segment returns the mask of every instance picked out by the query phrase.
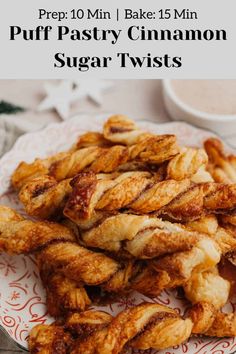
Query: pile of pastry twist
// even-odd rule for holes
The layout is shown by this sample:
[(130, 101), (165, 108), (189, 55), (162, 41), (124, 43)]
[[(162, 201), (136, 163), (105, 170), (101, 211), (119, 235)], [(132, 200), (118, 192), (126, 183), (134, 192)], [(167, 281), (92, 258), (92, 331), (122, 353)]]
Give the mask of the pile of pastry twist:
[[(37, 261), (41, 278), (46, 290), (48, 311), (57, 321), (51, 325), (38, 325), (32, 330), (29, 340), (29, 347), (32, 353), (114, 354), (123, 353), (129, 349), (162, 349), (177, 345), (188, 339), (192, 334), (223, 337), (236, 335), (236, 314), (224, 314), (221, 309), (233, 294), (236, 259), (236, 181), (236, 157), (226, 154), (220, 141), (208, 138), (202, 149), (179, 146), (175, 135), (156, 135), (140, 130), (134, 122), (123, 116), (111, 116), (104, 125), (102, 133), (89, 132), (80, 137), (70, 150), (44, 159), (37, 159), (31, 163), (21, 162), (12, 176), (12, 185), (18, 193), (27, 213), (39, 221), (27, 220), (11, 209), (0, 205), (0, 250), (9, 254), (33, 254)], [(89, 309), (92, 304), (101, 302), (108, 297), (112, 299), (119, 294), (126, 294), (135, 290), (152, 297), (158, 296), (163, 290), (181, 287), (192, 305), (183, 318), (171, 308), (154, 303), (144, 303), (121, 312), (114, 318), (106, 313)]]

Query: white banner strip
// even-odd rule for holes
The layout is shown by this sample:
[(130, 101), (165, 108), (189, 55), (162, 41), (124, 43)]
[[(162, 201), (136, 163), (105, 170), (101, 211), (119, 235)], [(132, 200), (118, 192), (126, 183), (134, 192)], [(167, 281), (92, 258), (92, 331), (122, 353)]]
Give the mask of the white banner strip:
[(219, 0), (150, 0), (145, 2), (140, 0), (120, 1), (101, 0), (97, 1), (91, 0), (84, 1), (72, 0), (66, 2), (61, 0), (41, 0), (37, 1), (27, 0), (8, 0), (0, 3), (0, 41), (1, 45), (0, 62), (0, 78), (4, 79), (43, 78), (67, 78), (82, 77), (107, 78), (236, 78), (235, 50), (236, 38), (236, 0), (223, 1)]

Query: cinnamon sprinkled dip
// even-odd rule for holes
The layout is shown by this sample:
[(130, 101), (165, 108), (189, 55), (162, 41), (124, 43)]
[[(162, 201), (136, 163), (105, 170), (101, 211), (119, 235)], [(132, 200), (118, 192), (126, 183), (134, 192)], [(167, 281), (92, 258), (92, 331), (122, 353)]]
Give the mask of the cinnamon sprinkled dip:
[(175, 93), (182, 102), (195, 109), (201, 111), (213, 114), (230, 115), (236, 114), (236, 80), (172, 80), (171, 83), (173, 89)]

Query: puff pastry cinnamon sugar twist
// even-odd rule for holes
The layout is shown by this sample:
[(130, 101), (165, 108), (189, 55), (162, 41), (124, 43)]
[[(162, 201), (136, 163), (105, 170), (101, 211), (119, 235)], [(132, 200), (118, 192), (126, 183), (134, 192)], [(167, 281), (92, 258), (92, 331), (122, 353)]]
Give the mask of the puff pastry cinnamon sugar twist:
[(187, 179), (181, 181), (167, 180), (162, 182), (156, 181), (154, 176), (147, 172), (128, 172), (121, 174), (117, 177), (112, 175), (104, 180), (102, 177), (91, 172), (79, 174), (72, 180), (73, 190), (64, 210), (64, 214), (70, 218), (78, 224), (80, 219), (89, 219), (95, 211), (113, 212), (125, 208), (140, 213), (149, 213), (160, 209), (169, 203), (177, 196), (187, 190), (190, 186), (191, 182)]
[(111, 292), (120, 292), (132, 289), (151, 296), (156, 296), (160, 294), (162, 290), (185, 285), (191, 278), (196, 273), (205, 271), (213, 267), (220, 262), (221, 254), (218, 246), (215, 241), (207, 237), (203, 237), (189, 250), (168, 254), (159, 258), (147, 261), (147, 265), (145, 262), (136, 262), (132, 261), (126, 262), (126, 265), (117, 272), (109, 281), (102, 285), (105, 290)]
[(188, 280), (196, 273), (205, 271), (213, 267), (219, 263), (221, 257), (221, 253), (219, 248), (215, 241), (207, 237), (200, 239), (197, 244), (188, 251), (178, 252), (159, 258), (149, 261), (149, 263), (156, 271), (161, 273), (168, 274), (171, 283), (174, 280), (181, 282), (177, 285), (182, 285)]
[(216, 138), (211, 138), (206, 140), (204, 144), (205, 149), (208, 155), (210, 164), (209, 165), (209, 170), (213, 177), (216, 182), (231, 183), (236, 183), (236, 157), (233, 155), (226, 155), (222, 142)]
[[(71, 179), (68, 179), (58, 182), (51, 176), (44, 175), (27, 182), (22, 188), (19, 194), (19, 198), (24, 205), (28, 214), (43, 219), (48, 219), (61, 212), (72, 189), (70, 185)], [(199, 169), (201, 158), (197, 159), (197, 162), (193, 165), (188, 158), (186, 164), (184, 158), (178, 162), (171, 164), (177, 158), (175, 158), (169, 162), (169, 177), (172, 173), (174, 179), (180, 179), (184, 177), (192, 175), (197, 169), (197, 172), (191, 178), (192, 181), (200, 180), (201, 181), (210, 181), (206, 171), (201, 170), (202, 166)], [(118, 171), (122, 172), (139, 170), (143, 171), (147, 170), (148, 167), (140, 162), (129, 162), (118, 167)], [(156, 170), (152, 170), (153, 175), (155, 172), (155, 182), (162, 182), (167, 176), (166, 166), (163, 165)], [(167, 186), (177, 185), (175, 182), (168, 182)], [(189, 162), (194, 168), (188, 168)], [(194, 158), (196, 154), (190, 154)], [(177, 168), (178, 173), (175, 172)]]
[(59, 181), (64, 179), (73, 177), (78, 173), (84, 170), (88, 170), (97, 173), (109, 173), (120, 169), (124, 165), (128, 163), (128, 162), (137, 161), (150, 164), (159, 164), (165, 161), (169, 160), (179, 152), (176, 142), (176, 136), (161, 135), (159, 136), (152, 136), (148, 139), (142, 140), (130, 147), (126, 147), (121, 145), (115, 145), (108, 148), (94, 147), (90, 147), (78, 150), (53, 163), (50, 167), (49, 174)]
[(180, 152), (176, 142), (176, 137), (173, 135), (159, 135), (145, 134), (145, 139), (140, 139), (132, 146), (128, 147), (120, 145), (99, 144), (99, 139), (103, 141), (108, 141), (104, 138), (93, 137), (95, 133), (88, 133), (83, 136), (80, 143), (75, 148), (68, 152), (57, 154), (44, 160), (38, 159), (31, 164), (21, 163), (12, 176), (12, 184), (16, 190), (21, 188), (25, 183), (33, 178), (46, 174), (52, 176), (58, 181), (75, 176), (76, 174), (85, 169), (98, 173), (102, 172), (107, 173), (117, 170), (122, 165), (135, 160), (145, 163), (158, 164), (168, 160)]
[(143, 138), (147, 138), (153, 135), (142, 130), (136, 125), (134, 121), (123, 115), (114, 115), (109, 118), (105, 123), (103, 127), (103, 134), (106, 139), (112, 142), (118, 144), (116, 143), (127, 145), (129, 146), (134, 144), (138, 141)]
[(201, 183), (194, 185), (185, 192), (181, 194), (171, 201), (166, 207), (162, 208), (161, 213), (168, 216), (176, 221), (181, 221), (185, 222), (200, 218), (205, 215), (214, 213), (217, 214), (226, 214), (233, 213), (236, 207), (236, 184), (226, 184), (220, 183), (208, 182), (206, 183)]
[(103, 329), (95, 332), (84, 340), (76, 342), (75, 348), (73, 349), (71, 353), (76, 354), (93, 354), (97, 353), (102, 354), (117, 354), (123, 352), (124, 348), (147, 349), (151, 348), (158, 349), (164, 349), (184, 342), (191, 335), (192, 325), (192, 321), (189, 319), (182, 319), (177, 312), (165, 306), (147, 303), (143, 303), (133, 308), (124, 311), (119, 314)]
[(155, 181), (155, 178), (146, 172), (126, 172), (114, 178), (103, 180), (91, 172), (77, 175), (72, 181), (73, 190), (65, 207), (64, 214), (80, 225), (80, 220), (89, 219), (97, 212), (112, 212), (125, 209), (140, 214), (152, 213), (154, 212), (160, 215), (166, 215), (172, 219), (180, 222), (197, 219), (206, 214), (213, 213), (223, 213), (232, 212), (236, 207), (236, 184), (229, 185), (211, 182), (192, 185), (189, 179), (178, 181), (173, 180)]
[(38, 260), (40, 269), (50, 269), (55, 270), (67, 277), (78, 282), (93, 285), (100, 284), (108, 280), (117, 271), (119, 267), (118, 263), (102, 254), (90, 251), (82, 247), (75, 243), (75, 237), (72, 231), (66, 227), (59, 224), (46, 222), (35, 222), (26, 220), (10, 209), (6, 207), (0, 207), (0, 250), (7, 253), (12, 254), (28, 253), (37, 252), (36, 256)]
[[(125, 145), (132, 146), (130, 151), (135, 151), (134, 143), (135, 144), (142, 142), (147, 145), (147, 148), (152, 149), (154, 144), (159, 144), (159, 149), (168, 152), (170, 149), (170, 144), (173, 144), (176, 138), (172, 135), (156, 136), (150, 133), (145, 132), (138, 128), (136, 124), (125, 116), (120, 115), (116, 115), (109, 118), (107, 122), (104, 125), (103, 133), (105, 138), (115, 143), (120, 143)], [(208, 161), (207, 155), (203, 149), (184, 148), (177, 150), (177, 146), (173, 146), (174, 150), (172, 154), (173, 155), (168, 165), (167, 174), (167, 178), (179, 180), (189, 177), (195, 174), (201, 166), (205, 166)], [(153, 160), (158, 159), (157, 155)], [(152, 150), (158, 152), (158, 149)], [(163, 157), (161, 161), (165, 161)], [(180, 152), (177, 155), (176, 152)]]
[[(63, 325), (39, 325), (33, 328), (30, 334), (29, 343), (30, 353), (44, 353), (42, 350), (48, 349), (48, 353), (52, 353), (55, 346), (55, 338), (54, 333), (58, 335), (58, 341), (62, 341), (62, 349), (64, 350), (63, 339), (68, 341), (66, 347), (71, 354), (114, 354), (123, 353), (125, 349), (131, 348), (140, 349), (147, 349), (151, 348), (158, 349), (164, 349), (182, 343), (190, 337), (193, 324), (190, 319), (183, 319), (177, 312), (166, 306), (148, 303), (144, 303), (130, 309), (123, 311), (114, 318), (108, 314), (100, 311), (88, 311), (78, 314), (76, 313), (68, 317), (66, 321)], [(71, 331), (73, 333), (74, 341), (69, 340)], [(57, 351), (58, 354), (64, 354), (67, 352), (63, 351)]]
[(89, 336), (94, 332), (98, 330), (101, 330), (109, 324), (112, 320), (112, 316), (104, 312), (100, 311), (85, 311), (82, 313), (74, 313), (67, 318), (66, 322), (56, 322), (52, 324), (48, 325), (38, 325), (34, 327), (31, 331), (29, 338), (29, 347), (30, 353), (34, 354), (38, 353), (43, 354), (49, 354), (53, 353), (58, 354), (66, 354), (71, 353), (72, 347), (76, 345), (75, 341), (75, 337), (79, 337), (84, 339)]
[(61, 152), (44, 159), (38, 159), (40, 158), (35, 159), (32, 163), (21, 162), (13, 173), (11, 181), (14, 188), (18, 190), (27, 182), (32, 179), (40, 176), (48, 174), (51, 165), (55, 162), (65, 157), (79, 149), (96, 146), (97, 147), (107, 147), (112, 145), (112, 143), (108, 141), (104, 138), (102, 134), (94, 132), (89, 132), (79, 137), (78, 141), (72, 148), (65, 152)]
[(115, 253), (120, 252), (123, 250), (127, 252), (134, 257), (144, 259), (159, 257), (164, 255), (182, 251), (186, 251), (197, 245), (198, 241), (206, 237), (194, 231), (189, 231), (180, 224), (175, 224), (152, 217), (128, 214), (119, 214), (107, 218), (98, 226), (93, 228), (86, 232), (82, 233), (82, 239), (86, 246), (103, 249)]
[[(50, 270), (53, 274), (55, 272), (69, 279), (61, 282), (61, 288), (58, 284), (57, 277), (52, 280), (51, 285), (58, 296), (64, 295), (66, 289), (70, 289), (72, 296), (74, 291), (79, 297), (82, 292), (77, 293), (77, 288), (81, 288), (84, 284), (89, 285), (98, 285), (108, 292), (121, 292), (135, 290), (148, 295), (158, 295), (163, 289), (173, 287), (184, 284), (190, 277), (194, 271), (199, 269), (204, 270), (214, 266), (220, 261), (220, 253), (216, 244), (214, 241), (205, 237), (197, 243), (190, 251), (176, 252), (169, 258), (166, 256), (160, 259), (158, 263), (148, 264), (141, 262), (128, 260), (119, 263), (112, 259), (102, 254), (87, 250), (75, 243), (75, 237), (71, 230), (61, 225), (45, 222), (35, 222), (24, 219), (10, 209), (3, 206), (0, 210), (0, 247), (2, 251), (12, 254), (35, 252), (40, 271), (44, 274)], [(65, 301), (73, 308), (73, 302), (69, 302), (65, 297)], [(81, 306), (86, 306), (86, 303), (81, 302)], [(80, 301), (87, 301), (84, 297)]]

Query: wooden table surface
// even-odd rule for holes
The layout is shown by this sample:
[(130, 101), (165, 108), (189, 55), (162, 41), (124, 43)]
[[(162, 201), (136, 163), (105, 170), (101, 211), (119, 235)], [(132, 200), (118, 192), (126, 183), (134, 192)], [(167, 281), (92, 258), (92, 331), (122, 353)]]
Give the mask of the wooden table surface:
[[(73, 105), (72, 110), (72, 114), (81, 113), (98, 114), (110, 112), (115, 112), (128, 115), (134, 119), (144, 119), (156, 122), (165, 122), (170, 120), (163, 103), (161, 81), (157, 80), (116, 80), (113, 89), (103, 94), (103, 102), (102, 106), (98, 106), (85, 99)], [(15, 103), (30, 109), (31, 111), (25, 114), (29, 120), (39, 119), (46, 124), (51, 122), (60, 121), (55, 112), (36, 113), (35, 109), (39, 103), (43, 96), (43, 81), (27, 80), (20, 81), (18, 80), (0, 80), (0, 98), (12, 103)], [(20, 350), (0, 332), (0, 354), (20, 353), (24, 352)], [(236, 138), (231, 136), (229, 142), (232, 143)]]

